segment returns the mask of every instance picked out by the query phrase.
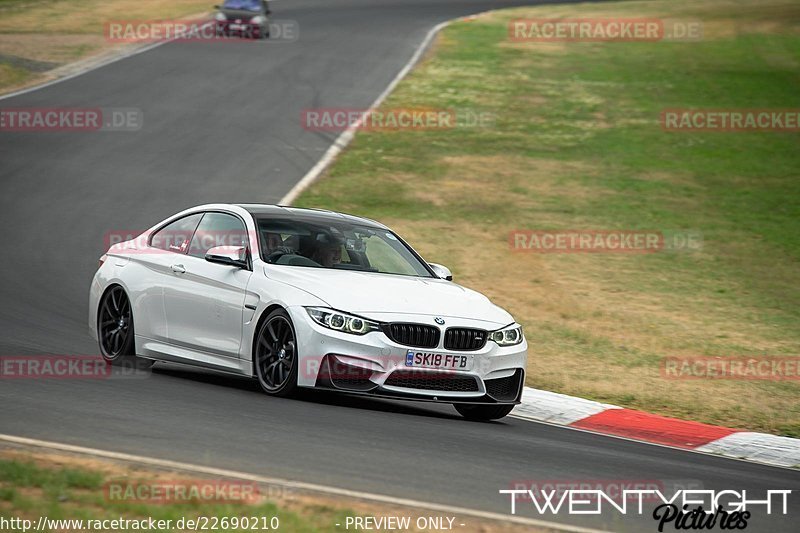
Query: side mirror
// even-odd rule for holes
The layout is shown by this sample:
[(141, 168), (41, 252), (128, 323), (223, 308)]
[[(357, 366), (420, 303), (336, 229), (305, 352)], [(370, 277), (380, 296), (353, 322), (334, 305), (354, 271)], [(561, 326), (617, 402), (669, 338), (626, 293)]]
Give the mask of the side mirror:
[(434, 263), (429, 263), (429, 265), (436, 275), (439, 278), (451, 281), (453, 280), (453, 276), (450, 270), (446, 267), (442, 265)]
[(241, 268), (248, 268), (247, 248), (242, 246), (216, 246), (208, 250), (205, 255), (205, 260), (214, 263)]

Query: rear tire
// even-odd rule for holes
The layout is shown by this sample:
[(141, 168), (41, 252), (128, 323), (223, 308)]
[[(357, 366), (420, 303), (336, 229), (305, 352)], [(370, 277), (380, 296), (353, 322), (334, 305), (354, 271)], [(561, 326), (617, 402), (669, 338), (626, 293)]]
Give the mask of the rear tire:
[(463, 404), (453, 404), (456, 410), (466, 419), (476, 421), (488, 421), (501, 419), (510, 413), (516, 405), (485, 405)]
[(135, 353), (134, 326), (133, 316), (129, 298), (121, 286), (117, 285), (108, 289), (101, 299), (98, 311), (98, 323), (97, 328), (100, 351), (104, 360), (114, 366), (142, 370), (150, 368), (155, 363), (151, 360), (138, 358)]

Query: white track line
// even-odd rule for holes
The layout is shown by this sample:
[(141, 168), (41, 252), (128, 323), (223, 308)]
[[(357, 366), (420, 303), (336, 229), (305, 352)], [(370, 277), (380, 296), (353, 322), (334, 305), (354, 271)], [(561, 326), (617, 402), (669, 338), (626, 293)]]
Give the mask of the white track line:
[(372, 502), (423, 509), (458, 515), (464, 515), (485, 520), (509, 522), (521, 525), (575, 533), (606, 533), (600, 530), (560, 524), (546, 521), (496, 513), (473, 510), (457, 507), (388, 496), (308, 483), (268, 477), (211, 467), (109, 451), (14, 436), (10, 435), (0, 434), (0, 441), (21, 445), (31, 446), (64, 452), (82, 454), (145, 465), (219, 477), (243, 480), (302, 491), (313, 492), (358, 499)]
[[(319, 178), (326, 169), (353, 139), (364, 118), (362, 118), (342, 132), (322, 157), (290, 191), (279, 201), (279, 205), (289, 205), (296, 200), (299, 195)], [(452, 21), (447, 21), (437, 25), (430, 30), (411, 58), (402, 69), (368, 109), (366, 115), (378, 108), (400, 82), (416, 65), (438, 32), (449, 25)]]

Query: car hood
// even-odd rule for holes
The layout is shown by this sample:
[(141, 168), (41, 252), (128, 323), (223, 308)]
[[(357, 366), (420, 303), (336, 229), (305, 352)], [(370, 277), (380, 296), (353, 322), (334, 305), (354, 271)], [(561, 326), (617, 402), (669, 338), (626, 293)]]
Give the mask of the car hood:
[(368, 318), (383, 320), (387, 314), (438, 316), (490, 322), (499, 327), (509, 324), (514, 321), (509, 313), (495, 305), (482, 294), (445, 280), (363, 272), (316, 268), (281, 266), (271, 266), (264, 269), (267, 277), (290, 285), (312, 294), (325, 302), (332, 308), (361, 315)]

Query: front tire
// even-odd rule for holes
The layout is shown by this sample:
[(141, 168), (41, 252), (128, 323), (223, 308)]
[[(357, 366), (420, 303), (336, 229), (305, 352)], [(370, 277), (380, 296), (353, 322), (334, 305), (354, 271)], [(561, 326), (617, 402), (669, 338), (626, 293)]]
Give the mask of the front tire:
[(117, 285), (110, 288), (102, 297), (98, 312), (98, 338), (101, 355), (110, 365), (138, 369), (146, 369), (152, 366), (153, 361), (139, 358), (135, 355), (134, 324), (132, 310), (129, 298), (122, 287)]
[(290, 316), (282, 309), (276, 309), (270, 313), (259, 328), (254, 345), (254, 363), (256, 376), (263, 391), (270, 395), (282, 397), (292, 396), (297, 391), (298, 360), (295, 331)]
[(463, 404), (454, 404), (455, 409), (466, 419), (476, 421), (488, 421), (501, 419), (510, 413), (513, 409), (515, 405), (485, 405)]

